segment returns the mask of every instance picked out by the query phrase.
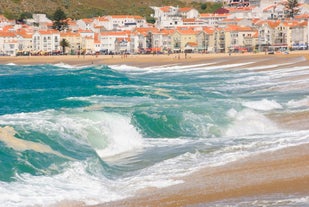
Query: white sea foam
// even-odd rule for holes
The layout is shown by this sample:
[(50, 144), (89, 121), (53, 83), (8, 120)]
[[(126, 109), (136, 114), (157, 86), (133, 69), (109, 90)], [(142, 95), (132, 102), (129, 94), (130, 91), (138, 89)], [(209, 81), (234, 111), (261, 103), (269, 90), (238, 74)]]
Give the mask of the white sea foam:
[[(172, 172), (178, 172), (173, 169), (172, 164), (169, 164), (169, 170), (163, 169), (158, 171), (158, 167), (168, 167), (159, 165), (159, 166), (142, 170), (135, 176), (117, 179), (117, 180), (107, 178), (101, 175), (93, 175), (89, 174), (89, 160), (86, 162), (73, 162), (69, 163), (65, 171), (59, 174), (51, 176), (34, 176), (27, 174), (17, 175), (17, 181), (9, 183), (1, 182), (0, 180), (0, 201), (1, 205), (8, 207), (39, 206), (44, 206), (57, 205), (58, 202), (65, 201), (79, 201), (88, 205), (95, 205), (101, 203), (122, 199), (132, 196), (140, 190), (144, 188), (153, 187), (161, 188), (180, 183), (183, 181), (172, 178), (176, 175)], [(182, 169), (183, 173), (187, 173), (185, 169)], [(98, 165), (94, 164), (92, 165), (94, 168)], [(95, 169), (91, 169), (90, 170), (95, 171)]]
[(309, 197), (304, 195), (298, 194), (293, 195), (277, 194), (273, 194), (271, 195), (257, 196), (238, 199), (237, 198), (233, 199), (228, 199), (223, 201), (215, 202), (205, 205), (194, 205), (194, 207), (231, 207), (229, 206), (238, 207), (246, 207), (251, 206), (260, 207), (264, 206), (264, 207), (268, 206), (275, 207), (302, 207), (309, 206)]
[(273, 100), (264, 99), (260, 101), (255, 101), (243, 102), (242, 105), (248, 108), (249, 108), (262, 111), (270, 111), (276, 109), (281, 109), (283, 108), (280, 104)]
[(258, 70), (263, 69), (278, 68), (284, 66), (285, 66), (301, 62), (302, 62), (305, 60), (302, 58), (298, 59), (296, 59), (296, 60), (285, 63), (279, 64), (266, 65), (262, 66), (250, 67), (246, 69), (250, 70)]
[(11, 66), (15, 66), (17, 64), (13, 63), (9, 63), (5, 65)]
[(82, 66), (72, 65), (64, 63), (60, 62), (62, 63), (53, 64), (53, 66), (66, 69), (79, 69), (88, 67), (91, 65), (87, 66)]
[(137, 149), (142, 147), (143, 145), (142, 137), (136, 129), (130, 122), (130, 118), (122, 116), (115, 114), (105, 114), (101, 117), (103, 121), (99, 123), (97, 127), (101, 129), (102, 133), (107, 137), (107, 147), (103, 149), (101, 148), (97, 148), (97, 152), (101, 158), (112, 156)]
[(123, 71), (133, 72), (141, 74), (149, 73), (170, 72), (180, 73), (185, 72), (204, 72), (208, 70), (221, 69), (237, 68), (238, 67), (254, 63), (254, 62), (239, 63), (235, 64), (220, 65), (210, 66), (219, 63), (217, 62), (210, 62), (208, 63), (199, 64), (185, 65), (177, 65), (165, 66), (149, 67), (143, 68), (131, 66), (123, 65), (111, 65), (110, 67), (113, 69)]
[(232, 119), (232, 123), (229, 127), (225, 132), (226, 136), (240, 136), (256, 134), (262, 134), (273, 133), (277, 131), (278, 131), (278, 129), (274, 123), (268, 119), (263, 115), (251, 109), (245, 109), (239, 112), (233, 109), (232, 109), (228, 111), (228, 116)]
[(99, 155), (103, 157), (107, 156), (111, 156), (133, 150), (142, 146), (142, 138), (138, 131), (130, 122), (130, 117), (128, 117), (117, 114), (101, 112), (97, 111), (93, 112), (76, 112), (72, 113), (58, 112), (53, 110), (44, 111), (35, 113), (24, 113), (0, 116), (0, 125), (5, 125), (16, 126), (17, 129), (32, 130), (40, 132), (47, 135), (52, 135), (61, 139), (69, 139), (82, 145), (89, 144), (97, 151)]
[(309, 107), (309, 96), (305, 97), (304, 99), (298, 100), (290, 100), (286, 105), (290, 108), (296, 108), (305, 107)]
[(142, 69), (143, 68), (133, 66), (123, 65), (109, 65), (109, 67), (115, 70), (124, 71), (138, 71)]
[[(205, 145), (208, 152), (199, 151), (187, 152), (175, 157), (168, 157), (153, 165), (146, 167), (123, 178), (113, 179), (109, 180), (102, 175), (91, 175), (88, 171), (95, 172), (97, 171), (90, 168), (99, 166), (89, 160), (78, 162), (69, 162), (66, 171), (59, 174), (51, 176), (33, 176), (25, 174), (19, 176), (16, 182), (8, 183), (0, 182), (0, 203), (5, 206), (14, 207), (34, 205), (45, 206), (65, 200), (72, 200), (84, 202), (87, 205), (92, 205), (120, 199), (132, 196), (144, 188), (153, 187), (161, 188), (183, 182), (179, 177), (190, 173), (207, 166), (216, 166), (245, 157), (253, 153), (257, 153), (272, 148), (278, 148), (308, 141), (309, 136), (307, 132), (302, 132), (280, 133), (269, 135), (258, 135), (241, 137), (239, 132), (235, 138), (228, 137), (224, 137), (216, 139), (194, 140), (188, 139), (146, 139), (143, 147), (150, 148), (159, 148), (166, 147), (169, 155), (171, 148), (177, 151), (177, 147), (196, 146)], [(78, 123), (83, 123), (77, 127), (88, 128), (92, 124), (92, 130), (96, 131), (100, 128), (108, 128), (110, 124), (116, 130), (117, 128), (112, 121), (103, 127), (97, 127), (102, 125), (102, 120), (108, 117), (114, 119), (115, 124), (121, 128), (122, 125), (128, 125), (129, 119), (119, 115), (99, 113), (94, 113), (74, 114), (74, 119), (81, 119), (80, 121), (72, 122), (63, 118), (59, 120), (66, 122), (68, 124), (63, 124), (63, 130), (68, 130), (69, 126), (64, 126)], [(240, 119), (241, 115), (248, 118), (240, 120), (243, 121), (253, 119), (258, 119), (258, 122), (265, 121), (265, 117), (260, 117), (257, 112), (251, 111), (248, 109), (243, 111), (229, 110), (229, 116), (233, 119)], [(47, 116), (56, 113), (51, 111), (49, 112), (41, 112)], [(128, 134), (136, 130), (129, 127)], [(242, 143), (242, 139), (250, 139), (250, 141)], [(225, 147), (222, 143), (230, 142)], [(32, 117), (39, 117), (33, 113)], [(233, 127), (240, 123), (234, 123)]]
[(91, 205), (123, 198), (131, 194), (131, 192), (126, 190), (124, 185), (116, 186), (120, 183), (113, 183), (107, 179), (103, 178), (100, 179), (87, 173), (87, 166), (81, 162), (76, 162), (70, 164), (65, 172), (52, 176), (33, 176), (26, 174), (18, 175), (18, 179), (16, 182), (8, 183), (0, 182), (0, 201), (1, 205), (9, 207), (34, 206), (48, 206), (64, 200), (68, 200), (81, 201), (86, 203), (86, 205)]

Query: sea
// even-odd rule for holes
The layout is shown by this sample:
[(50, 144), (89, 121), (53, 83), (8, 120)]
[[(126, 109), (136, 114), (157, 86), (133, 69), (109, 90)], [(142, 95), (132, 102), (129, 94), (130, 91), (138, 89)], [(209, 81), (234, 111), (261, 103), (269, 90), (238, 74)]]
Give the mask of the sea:
[[(181, 177), (208, 167), (219, 166), (259, 153), (309, 143), (309, 131), (305, 129), (291, 129), (274, 122), (269, 115), (282, 115), (292, 113), (299, 113), (309, 110), (308, 79), (300, 79), (296, 77), (309, 76), (309, 66), (274, 65), (254, 66), (247, 62), (231, 64), (205, 60), (205, 63), (181, 65), (176, 63), (158, 66), (136, 67), (125, 65), (96, 65), (76, 66), (64, 64), (17, 65), (13, 64), (0, 65), (0, 206), (10, 207), (39, 206), (49, 206), (66, 201), (82, 202), (86, 205), (95, 205), (135, 196), (144, 189), (168, 187), (183, 182)], [(222, 201), (213, 203), (209, 206), (309, 206), (309, 196), (293, 195), (270, 195), (264, 197)]]

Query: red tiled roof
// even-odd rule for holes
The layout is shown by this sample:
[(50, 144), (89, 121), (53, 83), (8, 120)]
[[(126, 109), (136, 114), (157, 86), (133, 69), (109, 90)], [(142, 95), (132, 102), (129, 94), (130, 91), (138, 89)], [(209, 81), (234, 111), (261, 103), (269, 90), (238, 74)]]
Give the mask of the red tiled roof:
[(16, 37), (16, 34), (12, 32), (2, 31), (0, 31), (0, 37)]
[(184, 12), (182, 13), (188, 12), (192, 10), (192, 8), (184, 7), (186, 8), (179, 8), (179, 12)]
[(161, 7), (160, 10), (162, 10), (164, 12), (169, 12), (171, 8), (171, 6), (164, 6), (166, 7)]

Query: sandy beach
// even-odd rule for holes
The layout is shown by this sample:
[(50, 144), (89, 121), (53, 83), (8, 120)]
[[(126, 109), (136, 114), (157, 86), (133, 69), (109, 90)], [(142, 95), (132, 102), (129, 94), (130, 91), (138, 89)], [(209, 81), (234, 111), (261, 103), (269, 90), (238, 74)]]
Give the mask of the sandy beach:
[[(235, 199), (246, 197), (254, 196), (258, 199), (261, 195), (283, 194), (281, 195), (300, 194), (309, 196), (309, 144), (297, 146), (288, 146), (285, 148), (270, 152), (265, 152), (258, 154), (221, 166), (213, 167), (201, 170), (187, 177), (178, 178), (183, 181), (183, 183), (161, 189), (153, 188), (143, 190), (135, 197), (119, 201), (107, 203), (97, 206), (130, 206), (134, 207), (139, 206), (189, 206), (208, 203), (232, 198)], [(18, 57), (0, 57), (0, 64), (53, 64), (61, 63), (80, 66), (83, 65), (101, 64), (110, 65), (127, 65), (139, 67), (161, 66), (177, 64), (181, 65), (186, 64), (199, 64), (210, 63), (214, 65), (241, 64), (237, 69), (244, 69), (250, 67), (257, 71), (271, 71), (283, 67), (309, 66), (309, 53), (307, 52), (292, 52), (288, 55), (282, 54), (269, 55), (264, 53), (256, 54), (233, 54), (230, 56), (227, 54), (188, 54), (186, 59), (184, 54), (176, 55), (130, 55), (125, 58), (121, 56), (44, 56)], [(301, 112), (286, 114), (269, 114), (268, 117), (280, 126), (289, 130), (309, 130), (309, 102), (307, 109)], [(294, 87), (309, 87), (309, 76), (293, 76), (293, 81), (302, 81), (301, 85), (295, 85)], [(71, 206), (83, 206), (83, 204), (69, 202)], [(277, 87), (269, 90), (286, 90), (288, 89)], [(66, 202), (58, 205), (63, 206), (68, 206)], [(292, 86), (287, 90), (293, 90)], [(288, 81), (284, 79), (281, 81)]]
[(282, 64), (301, 65), (308, 65), (309, 56), (309, 52), (297, 52), (295, 51), (288, 55), (279, 53), (274, 55), (270, 55), (263, 53), (255, 53), (233, 54), (230, 56), (227, 54), (187, 54), (187, 58), (184, 54), (158, 55), (129, 55), (125, 57), (119, 55), (109, 56), (111, 55), (88, 56), (22, 56), (16, 57), (4, 56), (0, 57), (0, 64), (10, 64), (10, 63), (26, 65), (35, 64), (54, 64), (63, 63), (77, 66), (94, 64), (97, 65), (101, 64), (110, 65), (127, 65), (139, 67), (145, 67), (176, 64), (195, 64), (208, 63), (210, 62), (217, 65), (234, 64), (247, 62), (249, 66), (264, 65), (265, 66), (278, 63)]
[(220, 200), (232, 199), (254, 196), (258, 201), (258, 197), (264, 195), (269, 195), (277, 193), (289, 195), (297, 193), (305, 195), (309, 195), (309, 144), (291, 147), (271, 152), (263, 153), (246, 158), (242, 160), (218, 167), (208, 168), (198, 172), (183, 179), (185, 183), (162, 189), (149, 189), (138, 196), (133, 198), (121, 201), (108, 203), (100, 206), (154, 206), (187, 206), (200, 204), (204, 204)]

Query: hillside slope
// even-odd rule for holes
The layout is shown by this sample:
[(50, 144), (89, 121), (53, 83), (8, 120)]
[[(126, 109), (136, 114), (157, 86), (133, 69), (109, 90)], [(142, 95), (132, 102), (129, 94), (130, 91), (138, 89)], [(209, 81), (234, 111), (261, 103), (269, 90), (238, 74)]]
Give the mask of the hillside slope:
[(185, 6), (189, 6), (200, 10), (200, 3), (195, 3), (194, 1), (182, 0), (1, 0), (0, 7), (0, 13), (2, 13), (7, 17), (13, 19), (18, 18), (22, 12), (37, 13), (45, 13), (48, 15), (52, 15), (56, 9), (60, 7), (69, 17), (76, 18), (80, 18), (98, 16), (113, 14), (129, 14), (140, 15), (145, 17), (150, 15), (153, 11), (148, 6), (163, 6), (167, 5), (184, 7)]

